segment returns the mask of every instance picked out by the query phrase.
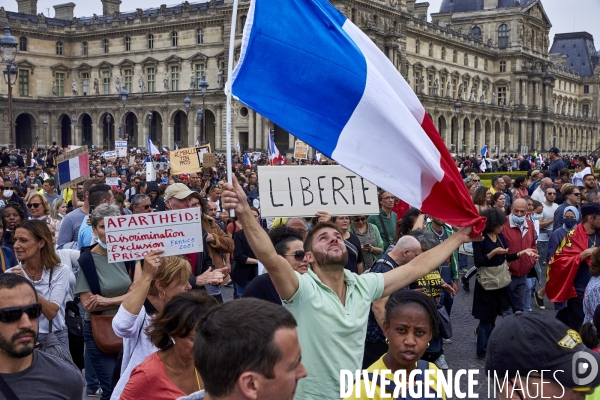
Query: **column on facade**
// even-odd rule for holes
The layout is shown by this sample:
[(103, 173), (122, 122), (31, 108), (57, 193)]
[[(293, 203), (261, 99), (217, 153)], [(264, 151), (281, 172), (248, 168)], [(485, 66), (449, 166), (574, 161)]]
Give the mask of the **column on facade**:
[(266, 147), (267, 146), (267, 142), (263, 140), (264, 138), (263, 122), (263, 118), (261, 114), (256, 113), (255, 124), (256, 143), (256, 147), (261, 149)]
[(256, 136), (255, 121), (256, 113), (253, 109), (249, 109), (248, 122), (248, 132), (249, 148), (256, 148), (256, 142), (257, 144)]
[(164, 131), (164, 127), (165, 125), (163, 121), (163, 134), (161, 138), (161, 144), (162, 146), (166, 146), (169, 148), (173, 148), (174, 142), (174, 124), (173, 122), (169, 122), (167, 126), (167, 133), (165, 138)]
[(542, 93), (543, 97), (542, 102), (542, 107), (544, 110), (548, 108), (548, 103), (549, 105), (548, 98), (548, 85), (547, 83), (543, 83), (543, 91)]
[(221, 148), (224, 150), (225, 148), (224, 143), (226, 145), (224, 137), (225, 135), (222, 128), (223, 124), (222, 125), (223, 117), (223, 108), (221, 104), (218, 104), (215, 106), (217, 115), (216, 114), (215, 129), (215, 148)]
[[(92, 132), (92, 144), (97, 147), (102, 147), (104, 146), (102, 125), (98, 125), (97, 118), (93, 118), (91, 126)], [(48, 132), (44, 137), (40, 136), (40, 143), (44, 143), (46, 146)], [(48, 120), (49, 124), (50, 126), (50, 120)]]
[(72, 122), (71, 127), (71, 140), (70, 144), (73, 145), (80, 145), (79, 140), (79, 135), (77, 134), (77, 130), (78, 124)]
[(196, 114), (192, 111), (186, 113), (187, 127), (187, 138), (183, 138), (182, 142), (183, 142), (184, 146), (188, 146), (191, 144), (195, 143), (194, 137), (198, 137), (196, 135), (196, 130), (198, 126)]
[(541, 131), (540, 149), (537, 150), (540, 151), (544, 151), (550, 147), (552, 146), (548, 146), (549, 142), (548, 133), (548, 124), (542, 120), (541, 125), (542, 128)]
[(534, 108), (538, 108), (539, 106), (539, 81), (534, 80), (533, 82), (532, 80), (532, 88), (533, 104)]
[(532, 126), (532, 147), (535, 151), (539, 151), (540, 149), (539, 145), (543, 146), (539, 133), (540, 132), (539, 127), (540, 122), (538, 121), (533, 121)]
[(140, 144), (140, 142), (144, 141), (146, 136), (146, 130), (145, 125), (144, 118), (139, 118), (138, 116), (137, 123), (137, 133), (138, 131), (137, 138), (137, 144), (135, 144), (136, 147), (140, 147), (144, 144)]
[(495, 149), (499, 138), (496, 138), (496, 135), (495, 124), (492, 124), (491, 127), (489, 138), (489, 143), (485, 143), (486, 131), (486, 126), (485, 119), (483, 120), (482, 129), (482, 134), (484, 141), (483, 140), (483, 145), (487, 144), (488, 146), (488, 151), (491, 155), (495, 153)]

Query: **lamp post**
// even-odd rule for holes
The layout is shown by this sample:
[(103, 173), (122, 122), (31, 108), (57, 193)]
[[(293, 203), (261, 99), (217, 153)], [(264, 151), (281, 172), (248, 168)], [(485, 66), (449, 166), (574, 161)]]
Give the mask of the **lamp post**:
[(125, 137), (125, 128), (126, 124), (125, 115), (125, 107), (128, 100), (128, 91), (124, 88), (126, 87), (122, 87), (120, 94), (120, 98), (123, 105), (123, 110), (122, 125), (119, 134), (120, 139), (124, 139)]
[(12, 88), (16, 83), (18, 72), (14, 65), (13, 65), (16, 58), (17, 50), (17, 41), (10, 33), (10, 29), (7, 25), (4, 30), (4, 34), (0, 39), (0, 55), (2, 62), (7, 64), (3, 72), (4, 79), (8, 87), (8, 98), (9, 120), (9, 149), (12, 148), (13, 142), (13, 119), (12, 96)]
[(108, 151), (108, 143), (110, 140), (110, 125), (112, 121), (112, 118), (110, 114), (107, 114), (105, 118), (105, 121), (107, 125), (107, 136), (106, 134), (105, 139), (106, 145), (104, 151)]
[[(187, 94), (183, 102), (184, 106), (184, 108), (186, 111), (186, 116), (188, 119), (189, 121), (189, 111), (190, 111), (192, 106), (192, 102), (190, 97), (189, 94)], [(188, 125), (189, 127), (189, 124)]]
[[(203, 109), (199, 108), (198, 108), (197, 113), (197, 120), (199, 124), (202, 124), (203, 118)], [(198, 144), (199, 143), (200, 143), (201, 138), (199, 136), (197, 139)], [(201, 127), (202, 130), (202, 125), (200, 125)]]
[(201, 91), (203, 102), (202, 109), (203, 113), (201, 114), (200, 114), (202, 119), (201, 122), (201, 127), (200, 144), (206, 144), (205, 131), (205, 118), (202, 117), (205, 109), (205, 98), (208, 86), (209, 86), (208, 82), (205, 80), (205, 76), (203, 75), (200, 82), (198, 84), (199, 90)]
[[(46, 134), (47, 124), (48, 126), (48, 122), (45, 118), (43, 121), (44, 137), (45, 146), (47, 146)], [(39, 143), (38, 146), (39, 148)]]

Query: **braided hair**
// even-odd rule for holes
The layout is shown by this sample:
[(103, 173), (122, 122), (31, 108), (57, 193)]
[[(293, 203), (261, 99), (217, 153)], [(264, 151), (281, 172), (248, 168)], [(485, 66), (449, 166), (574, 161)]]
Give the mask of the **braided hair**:
[(411, 290), (399, 290), (390, 296), (385, 307), (385, 320), (386, 324), (390, 324), (391, 315), (396, 308), (410, 304), (414, 304), (419, 306), (429, 314), (431, 327), (433, 336), (434, 338), (439, 332), (439, 318), (437, 308), (433, 300), (423, 293)]

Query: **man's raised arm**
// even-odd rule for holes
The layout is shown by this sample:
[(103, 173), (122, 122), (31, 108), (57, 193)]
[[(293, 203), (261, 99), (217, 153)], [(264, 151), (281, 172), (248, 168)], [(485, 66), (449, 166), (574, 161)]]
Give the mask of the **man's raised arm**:
[(384, 278), (384, 289), (382, 297), (388, 296), (400, 289), (405, 287), (423, 277), (443, 264), (450, 256), (461, 244), (476, 241), (482, 240), (482, 237), (474, 239), (470, 238), (471, 227), (467, 227), (462, 229), (434, 248), (420, 255), (412, 260), (408, 263), (383, 274)]
[(226, 183), (223, 188), (224, 190), (221, 197), (223, 203), (223, 207), (228, 210), (234, 209), (237, 217), (241, 224), (245, 235), (256, 257), (264, 266), (267, 270), (276, 289), (280, 297), (285, 300), (290, 299), (296, 292), (299, 286), (298, 277), (286, 259), (278, 255), (269, 237), (253, 215), (248, 203), (246, 195), (234, 176), (233, 178), (233, 185)]

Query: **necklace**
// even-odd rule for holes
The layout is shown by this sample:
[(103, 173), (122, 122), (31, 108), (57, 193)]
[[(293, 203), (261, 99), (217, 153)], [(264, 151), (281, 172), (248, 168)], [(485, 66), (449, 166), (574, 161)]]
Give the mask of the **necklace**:
[(199, 378), (199, 375), (197, 370), (195, 367), (195, 372), (198, 388), (198, 390), (201, 390), (201, 386)]
[(34, 279), (37, 273), (37, 271), (36, 271), (32, 274), (26, 269), (24, 265), (23, 264), (22, 268), (30, 278), (33, 282), (34, 281), (36, 280)]
[(439, 234), (437, 230), (432, 227), (431, 231), (432, 230), (435, 233), (439, 240), (440, 239), (442, 238), (444, 234), (444, 231), (443, 226), (441, 231)]
[[(591, 235), (588, 235), (591, 246), (589, 247), (596, 247), (596, 244), (597, 236), (595, 233)], [(593, 235), (593, 240), (592, 238)]]

